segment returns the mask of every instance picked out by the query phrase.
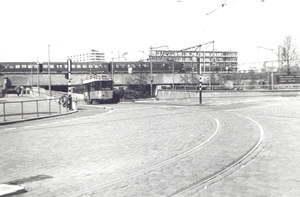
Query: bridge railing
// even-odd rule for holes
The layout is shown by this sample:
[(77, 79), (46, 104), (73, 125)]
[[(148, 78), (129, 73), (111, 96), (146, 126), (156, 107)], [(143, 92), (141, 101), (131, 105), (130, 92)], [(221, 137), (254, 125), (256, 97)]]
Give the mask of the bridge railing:
[(48, 116), (52, 116), (59, 115), (64, 113), (68, 113), (70, 111), (67, 107), (63, 107), (63, 103), (59, 102), (58, 98), (36, 99), (29, 98), (23, 97), (19, 97), (23, 99), (22, 100), (6, 101), (0, 101), (0, 124), (7, 121), (14, 121), (28, 119), (43, 117)]

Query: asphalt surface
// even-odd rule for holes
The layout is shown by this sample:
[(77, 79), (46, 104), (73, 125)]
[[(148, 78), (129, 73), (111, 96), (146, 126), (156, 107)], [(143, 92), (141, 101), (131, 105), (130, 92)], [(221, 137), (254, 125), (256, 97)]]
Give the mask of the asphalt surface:
[(299, 144), (300, 102), (299, 97), (240, 98), (234, 98), (205, 101), (201, 106), (195, 101), (176, 101), (172, 102), (152, 101), (138, 101), (134, 103), (121, 103), (113, 105), (93, 105), (89, 106), (79, 103), (78, 112), (70, 115), (4, 125), (0, 126), (0, 148), (1, 152), (0, 165), (0, 183), (23, 185), (28, 191), (17, 196), (299, 196), (300, 171), (298, 167), (300, 148)]

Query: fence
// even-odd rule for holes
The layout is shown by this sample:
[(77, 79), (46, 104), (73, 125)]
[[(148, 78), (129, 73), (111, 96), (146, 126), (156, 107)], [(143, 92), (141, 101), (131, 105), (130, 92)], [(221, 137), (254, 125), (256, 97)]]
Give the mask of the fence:
[[(282, 90), (264, 91), (266, 90), (261, 91), (257, 90), (245, 91), (229, 91), (223, 90), (225, 91), (203, 91), (201, 96), (205, 99), (216, 98), (234, 98), (241, 97), (239, 98), (246, 97), (263, 97), (276, 96), (280, 97), (287, 96), (294, 96), (292, 97), (300, 96), (300, 90)], [(157, 94), (157, 98), (160, 100), (199, 100), (199, 91), (197, 90), (158, 90)]]
[[(272, 86), (270, 85), (251, 85), (246, 84), (242, 85), (234, 85), (230, 86), (222, 85), (212, 85), (210, 86), (206, 85), (202, 85), (202, 90), (212, 90), (263, 90), (267, 91), (272, 90)], [(273, 90), (300, 90), (300, 84), (280, 84), (278, 85), (273, 85)], [(196, 84), (192, 85), (175, 85), (174, 88), (174, 90), (196, 90), (200, 87)], [(173, 88), (172, 86), (161, 86), (162, 88), (160, 89), (172, 90)]]
[(22, 97), (22, 100), (8, 101), (0, 102), (0, 122), (3, 121), (11, 121), (36, 118), (48, 116), (53, 116), (65, 113), (67, 113), (70, 111), (68, 108), (64, 108), (62, 103), (61, 102), (60, 103), (58, 98), (36, 99)]

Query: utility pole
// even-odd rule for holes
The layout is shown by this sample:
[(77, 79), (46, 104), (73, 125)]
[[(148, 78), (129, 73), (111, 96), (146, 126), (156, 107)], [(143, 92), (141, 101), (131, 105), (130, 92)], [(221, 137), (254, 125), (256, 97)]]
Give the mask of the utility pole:
[[(197, 66), (197, 71), (199, 75), (199, 103), (202, 104), (202, 75), (201, 58), (201, 46), (206, 45), (212, 43), (214, 44), (214, 41), (210, 41), (212, 42), (206, 42), (208, 43), (201, 44), (191, 47), (180, 50), (181, 51), (183, 51), (198, 47), (199, 47), (199, 51), (198, 58), (196, 56), (197, 62), (197, 64), (200, 66)], [(204, 64), (204, 70), (205, 68), (205, 52), (203, 56), (204, 62), (203, 60)], [(209, 84), (210, 84), (209, 88), (211, 85), (211, 79), (209, 79)], [(209, 73), (210, 71), (210, 65), (209, 67)], [(214, 52), (213, 53), (214, 55)]]
[(49, 96), (51, 96), (51, 80), (50, 65), (50, 46), (48, 43), (48, 73), (49, 85), (48, 90), (49, 88)]
[(153, 68), (152, 62), (152, 58), (151, 60), (152, 56), (151, 58), (152, 54), (152, 46), (150, 46), (149, 63), (150, 61), (150, 98), (152, 98), (153, 94), (153, 81), (152, 66)]
[(199, 61), (198, 74), (200, 75), (199, 80), (199, 103), (202, 104), (202, 76), (201, 61), (201, 46), (203, 45), (199, 45)]
[(274, 49), (266, 48), (261, 46), (257, 46), (257, 49), (260, 48), (267, 50), (270, 50), (271, 52), (272, 59), (271, 62), (272, 60), (271, 74), (271, 90), (275, 89), (274, 88), (274, 79), (272, 78), (274, 78), (273, 74), (274, 76), (273, 69), (274, 71), (273, 60), (273, 53)]
[(121, 56), (120, 57), (118, 53), (118, 57), (112, 57), (111, 68), (111, 74), (113, 82), (114, 80), (114, 69), (113, 65), (114, 63), (114, 59), (118, 59), (119, 62), (120, 60), (120, 58), (125, 58), (125, 62), (126, 60), (126, 55), (129, 53), (126, 52)]
[(67, 59), (67, 64), (68, 68), (66, 69), (68, 69), (67, 73), (68, 77), (68, 109), (71, 110), (72, 108), (72, 96), (71, 91), (72, 93), (71, 83), (72, 77), (71, 79), (72, 67), (72, 61), (71, 59)]
[[(216, 62), (215, 64), (215, 56), (214, 45), (214, 41), (212, 41), (213, 45), (213, 64), (215, 67)], [(210, 71), (210, 85), (212, 91), (211, 78), (212, 74)]]
[(33, 94), (33, 66), (35, 65), (31, 65), (31, 94)]
[(37, 56), (37, 82), (38, 94), (37, 92), (38, 96), (40, 95), (40, 91), (39, 80), (39, 61)]
[(168, 49), (170, 48), (166, 45), (158, 47), (154, 47), (150, 46), (149, 63), (150, 61), (150, 97), (154, 96), (153, 95), (153, 72), (152, 57), (152, 50), (154, 49), (158, 49), (163, 47), (167, 47)]
[(111, 74), (113, 82), (114, 80), (114, 75), (113, 72), (114, 74), (113, 70), (113, 66), (114, 58), (112, 58), (111, 69)]

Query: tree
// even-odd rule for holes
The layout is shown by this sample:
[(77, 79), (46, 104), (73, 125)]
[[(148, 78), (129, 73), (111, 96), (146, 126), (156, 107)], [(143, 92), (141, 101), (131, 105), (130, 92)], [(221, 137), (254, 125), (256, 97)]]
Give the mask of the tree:
[(140, 72), (133, 75), (129, 75), (129, 76), (126, 80), (128, 89), (137, 92), (139, 97), (141, 98), (145, 98), (150, 96), (150, 87), (147, 82), (148, 77), (149, 79), (149, 74), (147, 74), (147, 70), (143, 68), (144, 62), (142, 61), (140, 61), (138, 65), (142, 66), (141, 67), (141, 71)]
[(278, 53), (280, 53), (279, 55), (281, 62), (279, 63), (283, 66), (280, 66), (280, 72), (286, 72), (288, 76), (289, 75), (290, 75), (292, 71), (300, 69), (298, 67), (300, 66), (298, 65), (299, 59), (299, 54), (296, 47), (295, 42), (289, 34), (288, 36), (286, 36), (282, 43), (280, 48), (283, 49)]

